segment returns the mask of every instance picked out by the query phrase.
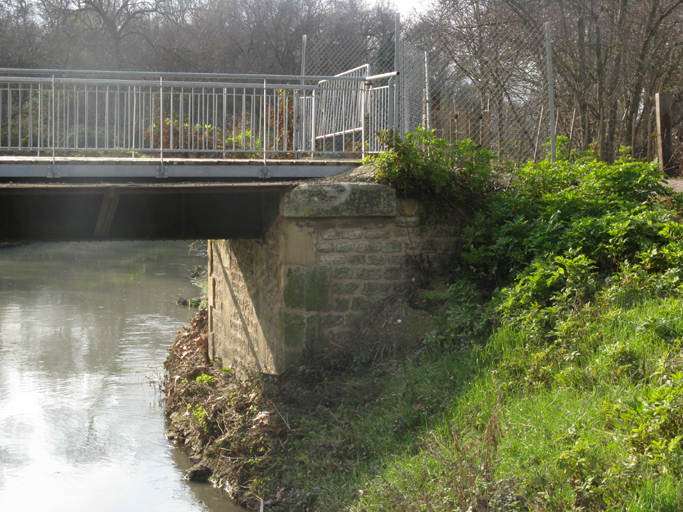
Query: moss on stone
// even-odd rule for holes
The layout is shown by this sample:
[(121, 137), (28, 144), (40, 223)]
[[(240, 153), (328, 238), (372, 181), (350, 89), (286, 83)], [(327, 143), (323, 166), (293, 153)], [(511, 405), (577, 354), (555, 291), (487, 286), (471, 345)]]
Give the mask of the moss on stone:
[(304, 282), (305, 286), (304, 292), (305, 296), (305, 309), (308, 311), (328, 311), (330, 308), (330, 269), (326, 266), (314, 266), (304, 271), (305, 278)]
[(284, 288), (283, 297), (285, 307), (296, 309), (303, 309), (305, 305), (305, 291), (306, 285), (304, 272), (302, 268), (291, 268), (287, 270), (286, 284)]

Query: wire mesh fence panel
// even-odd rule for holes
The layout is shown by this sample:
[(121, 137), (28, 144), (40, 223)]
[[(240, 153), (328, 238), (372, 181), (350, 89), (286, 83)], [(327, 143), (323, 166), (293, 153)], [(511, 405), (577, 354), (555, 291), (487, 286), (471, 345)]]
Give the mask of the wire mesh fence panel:
[(338, 35), (322, 33), (316, 36), (307, 39), (305, 54), (305, 75), (335, 75), (365, 65), (369, 65), (368, 74), (379, 74), (394, 71), (395, 44), (393, 34), (385, 37), (358, 35)]
[[(340, 96), (334, 97), (328, 93), (323, 101), (324, 89), (320, 94), (321, 101), (317, 101), (315, 118), (316, 126), (316, 148), (324, 148), (335, 151), (352, 151), (378, 152), (388, 149), (378, 138), (380, 133), (394, 127), (394, 119), (398, 122), (399, 116), (395, 116), (394, 112), (398, 107), (394, 91), (400, 85), (398, 80), (384, 78), (365, 85), (365, 99), (361, 110), (364, 117), (363, 130), (357, 129), (361, 126), (360, 119), (351, 120), (347, 114), (341, 113), (349, 107)], [(361, 69), (365, 76), (380, 75), (396, 70), (395, 41), (393, 32), (387, 35), (331, 34), (322, 33), (307, 40), (305, 54), (305, 74), (323, 74), (336, 75), (351, 72), (357, 75)], [(338, 133), (334, 136), (329, 128), (323, 126), (342, 121), (344, 134)], [(335, 112), (331, 117), (327, 112)], [(348, 130), (354, 130), (352, 135)]]
[(479, 146), (489, 148), (504, 166), (544, 157), (549, 133), (548, 87), (545, 36), (543, 28), (520, 22), (511, 13), (503, 13), (482, 23), (469, 10), (461, 10), (441, 20), (426, 33), (417, 31), (403, 38), (399, 29), (399, 44), (392, 38), (318, 36), (309, 40), (306, 52), (306, 73), (322, 73), (335, 74), (352, 67), (369, 64), (369, 73), (375, 74), (390, 70), (399, 71), (390, 114), (388, 89), (381, 89), (386, 83), (376, 84), (368, 96), (366, 149), (371, 152), (386, 149), (377, 138), (379, 132), (395, 126), (398, 135), (404, 135), (420, 126), (435, 130), (437, 135), (452, 143), (469, 139)]
[(428, 112), (427, 107), (428, 103), (427, 99), (428, 83), (426, 79), (426, 61), (427, 57), (424, 51), (402, 39), (400, 40), (398, 66), (399, 66), (398, 117), (397, 122), (399, 134), (402, 135), (415, 130), (420, 126), (428, 128), (427, 116)]
[(391, 129), (401, 137), (421, 126), (452, 143), (468, 139), (492, 151), (504, 166), (544, 157), (549, 130), (548, 87), (545, 35), (542, 27), (519, 22), (509, 12), (481, 21), (466, 8), (442, 17), (423, 30), (402, 36), (398, 22), (393, 33), (378, 35), (321, 33), (301, 44), (302, 76), (181, 74), (168, 76), (127, 76), (118, 74), (87, 78), (46, 76), (0, 77), (0, 152), (38, 151), (91, 153), (102, 152), (144, 153), (177, 156), (285, 158), (319, 157), (352, 158), (387, 149), (387, 139), (380, 134)]
[[(429, 122), (439, 136), (451, 142), (469, 139), (478, 145), (492, 150), (502, 165), (519, 163), (544, 156), (546, 143), (549, 133), (548, 89), (545, 35), (543, 28), (505, 19), (495, 22), (479, 23), (469, 17), (472, 13), (464, 12), (442, 20), (442, 24), (426, 35), (422, 33), (414, 43), (432, 48), (428, 55), (429, 75)], [(417, 61), (413, 66), (420, 68)]]

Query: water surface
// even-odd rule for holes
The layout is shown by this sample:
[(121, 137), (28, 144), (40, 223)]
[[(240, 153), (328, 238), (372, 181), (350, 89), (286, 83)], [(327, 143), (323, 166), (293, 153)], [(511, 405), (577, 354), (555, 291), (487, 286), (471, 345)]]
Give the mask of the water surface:
[(163, 361), (179, 327), (188, 320), (191, 310), (172, 304), (177, 296), (192, 297), (200, 293), (187, 279), (193, 267), (206, 261), (189, 251), (189, 243), (123, 243), (107, 242), (29, 245), (0, 250), (0, 510), (4, 512), (84, 512), (161, 511), (165, 512), (234, 511), (240, 510), (212, 486), (191, 484), (182, 479), (182, 472), (192, 463), (164, 438), (165, 422), (159, 393), (154, 384), (160, 378)]

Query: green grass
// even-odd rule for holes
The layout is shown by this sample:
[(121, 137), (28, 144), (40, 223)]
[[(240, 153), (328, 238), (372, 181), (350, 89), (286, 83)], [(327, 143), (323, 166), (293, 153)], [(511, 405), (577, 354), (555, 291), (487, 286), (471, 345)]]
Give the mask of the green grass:
[[(536, 510), (571, 510), (573, 505), (603, 508), (617, 502), (622, 506), (629, 493), (647, 492), (643, 484), (653, 477), (649, 470), (662, 466), (649, 460), (629, 447), (629, 433), (615, 429), (607, 419), (606, 408), (640, 395), (643, 386), (655, 384), (659, 379), (657, 372), (671, 373), (681, 368), (673, 354), (680, 358), (681, 340), (672, 333), (683, 332), (683, 320), (675, 314), (683, 309), (683, 300), (670, 298), (645, 303), (629, 310), (615, 308), (587, 317), (585, 332), (572, 344), (576, 352), (584, 351), (583, 355), (573, 355), (553, 370), (551, 382), (542, 387), (535, 386), (533, 379), (519, 382), (519, 386), (506, 386), (504, 364), (510, 361), (524, 362), (531, 371), (540, 353), (528, 346), (520, 346), (518, 332), (507, 330), (498, 331), (491, 342), (497, 363), (487, 368), (480, 368), (480, 374), (452, 408), (441, 425), (433, 426), (424, 438), (431, 448), (419, 456), (397, 460), (380, 479), (383, 483), (388, 480), (396, 490), (389, 497), (420, 495), (405, 485), (418, 477), (404, 480), (405, 468), (427, 467), (440, 461), (483, 460), (490, 451), (489, 470), (476, 470), (469, 480), (478, 478), (494, 486), (498, 482), (514, 480), (526, 503), (533, 503)], [(419, 508), (454, 488), (454, 484), (443, 478), (432, 494), (402, 506)], [(378, 492), (376, 497), (365, 499), (361, 506), (374, 510), (389, 506), (386, 492)], [(493, 417), (500, 426), (499, 439), (494, 442), (487, 440), (486, 427)], [(653, 325), (667, 325), (670, 336), (663, 338), (654, 332)], [(464, 454), (460, 446), (471, 447)], [(601, 343), (592, 342), (598, 335)]]
[[(554, 372), (548, 385), (533, 385), (506, 386), (504, 362), (523, 360), (531, 367), (536, 355), (516, 329), (498, 329), (487, 346), (447, 352), (435, 351), (414, 355), (402, 364), (382, 370), (387, 378), (380, 393), (361, 410), (337, 408), (332, 411), (339, 424), (324, 420), (307, 424), (308, 434), (292, 446), (286, 456), (289, 465), (294, 458), (297, 473), (290, 475), (291, 486), (308, 489), (316, 498), (315, 510), (466, 510), (475, 503), (499, 504), (502, 510), (681, 510), (681, 474), (663, 474), (661, 462), (652, 461), (629, 445), (629, 431), (615, 429), (608, 419), (609, 407), (639, 396), (643, 387), (658, 383), (657, 372), (669, 363), (668, 374), (678, 369), (673, 352), (680, 354), (680, 337), (665, 339), (654, 333), (652, 326), (659, 319), (676, 332), (683, 332), (683, 319), (675, 315), (683, 306), (681, 298), (667, 298), (643, 303), (630, 309), (612, 307), (585, 315), (586, 329), (575, 348), (587, 352), (581, 357), (570, 358)], [(600, 333), (602, 342), (590, 341)], [(347, 385), (355, 379), (342, 378)]]
[(479, 502), (503, 510), (676, 510), (682, 510), (680, 472), (662, 470), (667, 465), (649, 459), (629, 444), (629, 430), (616, 429), (607, 418), (611, 407), (641, 396), (643, 387), (655, 385), (683, 367), (681, 344), (683, 299), (677, 296), (640, 301), (628, 308), (601, 304), (582, 312), (583, 329), (571, 339), (572, 350), (560, 365), (550, 356), (546, 361), (555, 365), (544, 386), (535, 378), (515, 380), (516, 385), (508, 385), (510, 363), (521, 364), (534, 375), (540, 347), (530, 344), (523, 330), (508, 326), (497, 329), (487, 344), (444, 350), (435, 346), (403, 358), (398, 358), (342, 375), (317, 385), (322, 396), (355, 396), (361, 400), (329, 404), (320, 415), (293, 422), (292, 429), (305, 433), (290, 441), (273, 470), (287, 484), (315, 498), (312, 510), (465, 510)]

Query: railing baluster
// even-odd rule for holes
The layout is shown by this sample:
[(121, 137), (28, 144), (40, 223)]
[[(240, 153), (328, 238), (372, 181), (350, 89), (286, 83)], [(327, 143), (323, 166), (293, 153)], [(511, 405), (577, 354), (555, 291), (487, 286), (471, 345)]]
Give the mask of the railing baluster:
[(12, 95), (11, 86), (9, 86), (8, 91), (8, 109), (7, 107), (8, 114), (8, 121), (7, 125), (8, 133), (8, 148), (12, 148), (12, 124), (11, 120), (12, 102)]
[(163, 112), (163, 77), (160, 77), (159, 93), (160, 99), (159, 129), (160, 149), (160, 157), (162, 168), (163, 166), (163, 151), (164, 147), (163, 142), (163, 127), (164, 123)]
[(226, 120), (227, 114), (227, 88), (223, 87), (222, 92), (223, 111), (222, 122), (223, 129), (221, 138), (222, 138), (221, 142), (221, 146), (223, 150), (223, 159), (227, 158), (226, 157), (226, 147), (225, 149), (226, 141), (226, 134), (227, 134), (226, 130), (227, 118)]
[[(42, 90), (43, 84), (41, 83), (38, 87), (38, 116), (37, 127), (38, 129), (37, 138), (38, 136), (37, 154), (40, 158), (40, 150), (43, 144), (43, 123), (42, 100)], [(0, 95), (0, 104), (1, 102), (1, 93)]]
[(174, 113), (174, 107), (173, 88), (171, 85), (169, 95), (169, 149), (171, 152), (174, 148), (174, 130), (175, 126)]
[(22, 86), (20, 83), (18, 90), (18, 122), (19, 120), (18, 129), (18, 147), (20, 151), (22, 148), (22, 91)]
[(55, 77), (56, 76), (52, 75), (52, 92), (51, 97), (52, 117), (51, 122), (52, 120), (52, 164), (54, 169), (55, 161)]
[(84, 149), (87, 150), (88, 148), (88, 128), (89, 106), (89, 98), (87, 84), (84, 87), (84, 106), (85, 110), (84, 115), (84, 127), (85, 131), (84, 136)]

